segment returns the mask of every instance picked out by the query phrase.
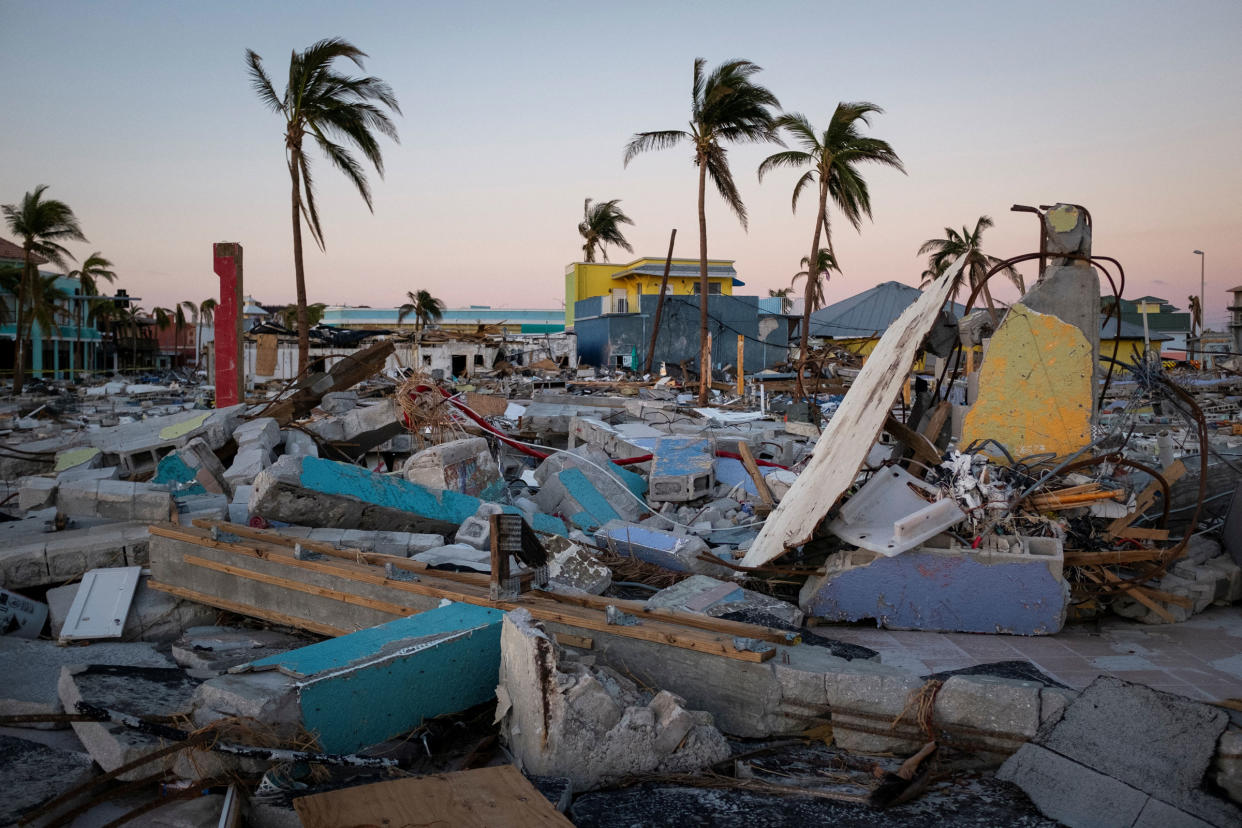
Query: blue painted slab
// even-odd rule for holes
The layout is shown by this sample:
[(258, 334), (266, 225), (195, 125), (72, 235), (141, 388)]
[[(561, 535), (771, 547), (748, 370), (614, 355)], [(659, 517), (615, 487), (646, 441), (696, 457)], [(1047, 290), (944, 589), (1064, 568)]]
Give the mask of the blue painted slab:
[(168, 486), (179, 496), (206, 494), (207, 490), (197, 479), (197, 471), (186, 464), (177, 452), (172, 452), (164, 457), (159, 461), (153, 483)]
[(715, 469), (717, 482), (725, 484), (731, 488), (739, 483), (743, 485), (743, 490), (752, 495), (758, 496), (758, 491), (752, 478), (741, 461), (733, 458), (722, 458), (715, 458)]
[(251, 668), (278, 668), (305, 679), (298, 685), (303, 725), (317, 735), (324, 751), (350, 753), (407, 732), (429, 718), (463, 710), (493, 698), (499, 670), (501, 624), (504, 613), (494, 609), (456, 603), (253, 662)]
[[(383, 507), (414, 513), (431, 519), (460, 525), (465, 519), (474, 515), (484, 500), (455, 491), (431, 489), (399, 477), (377, 474), (354, 465), (313, 457), (306, 457), (302, 459), (299, 483), (303, 488), (327, 494), (352, 498)], [(568, 532), (562, 521), (550, 515), (536, 514), (530, 525), (536, 530), (563, 536)], [(516, 507), (505, 505), (503, 509), (506, 513), (523, 515)]]
[(557, 477), (561, 484), (582, 510), (568, 516), (575, 526), (585, 531), (590, 531), (612, 520), (617, 520), (621, 517), (579, 468), (568, 468), (557, 473)]
[(1047, 560), (986, 563), (973, 555), (941, 553), (915, 549), (891, 558), (880, 556), (871, 563), (835, 574), (815, 587), (810, 581), (803, 591), (800, 603), (809, 616), (836, 621), (876, 620), (879, 626), (894, 629), (1040, 635), (1057, 633), (1063, 626), (1069, 591), (1064, 581), (1053, 573)]
[[(681, 536), (665, 531), (622, 521), (610, 521), (595, 533), (596, 543), (607, 548), (615, 548), (619, 553), (631, 555), (640, 559), (675, 571), (686, 572), (692, 571), (688, 559), (703, 551), (711, 551), (699, 538), (691, 536)], [(683, 551), (690, 547), (694, 547), (692, 554)]]
[(710, 442), (707, 438), (695, 437), (664, 437), (657, 440), (653, 453), (651, 476), (671, 476), (701, 474), (712, 472), (714, 458)]

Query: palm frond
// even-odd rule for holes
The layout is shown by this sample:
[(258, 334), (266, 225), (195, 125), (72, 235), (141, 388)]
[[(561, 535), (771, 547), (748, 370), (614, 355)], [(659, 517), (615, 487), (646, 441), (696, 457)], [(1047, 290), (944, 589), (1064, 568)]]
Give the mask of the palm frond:
[(672, 147), (684, 140), (690, 138), (689, 134), (683, 131), (667, 130), (640, 133), (636, 133), (626, 147), (623, 163), (626, 167), (635, 156), (647, 151), (660, 150)]

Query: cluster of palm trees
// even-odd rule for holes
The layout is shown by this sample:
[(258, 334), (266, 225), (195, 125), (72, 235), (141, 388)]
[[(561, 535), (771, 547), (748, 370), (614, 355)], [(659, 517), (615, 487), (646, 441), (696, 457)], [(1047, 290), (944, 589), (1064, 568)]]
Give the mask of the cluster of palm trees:
[[(123, 336), (131, 341), (131, 362), (137, 363), (137, 343), (152, 322), (158, 330), (175, 327), (177, 348), (183, 340), (182, 332), (191, 325), (196, 331), (195, 354), (199, 353), (200, 324), (211, 325), (218, 302), (211, 297), (201, 302), (181, 301), (171, 308), (155, 307), (150, 314), (128, 300), (101, 296), (101, 283), (113, 284), (117, 278), (113, 263), (98, 251), (91, 252), (76, 269), (69, 270), (68, 261), (77, 261), (62, 242), (87, 240), (72, 209), (65, 202), (46, 197), (47, 185), (40, 185), (25, 194), (21, 202), (1, 206), (9, 231), (22, 242), (23, 260), (21, 267), (0, 272), (0, 321), (16, 320), (14, 378), (13, 393), (20, 393), (25, 382), (26, 346), (36, 324), (43, 331), (60, 331), (60, 320), (71, 318), (79, 333), (74, 362), (84, 370), (88, 360), (87, 346), (80, 332), (87, 323), (97, 327), (119, 344)], [(40, 274), (37, 267), (47, 261), (67, 271), (67, 277), (79, 281), (78, 296), (72, 297), (56, 284), (56, 274)], [(16, 297), (16, 307), (10, 307), (5, 296)]]

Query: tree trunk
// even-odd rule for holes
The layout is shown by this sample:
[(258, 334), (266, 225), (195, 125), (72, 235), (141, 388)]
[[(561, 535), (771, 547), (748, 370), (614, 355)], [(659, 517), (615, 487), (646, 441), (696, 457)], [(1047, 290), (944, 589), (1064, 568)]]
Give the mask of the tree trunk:
[(811, 254), (808, 262), (803, 317), (800, 338), (800, 355), (796, 370), (795, 395), (798, 399), (806, 398), (803, 376), (809, 353), (809, 327), (812, 311), (812, 297), (818, 288), (819, 275), (817, 269), (820, 239), (824, 226), (824, 217), (826, 209), (827, 189), (827, 182), (821, 179), (816, 221), (813, 236)]
[(698, 211), (700, 258), (700, 366), (700, 379), (698, 399), (698, 406), (707, 406), (711, 378), (711, 356), (708, 350), (708, 298), (709, 292), (707, 248), (707, 236), (705, 206), (705, 192), (707, 159), (701, 152), (699, 156)]
[(26, 318), (25, 306), (29, 273), (32, 267), (31, 252), (28, 245), (25, 250), (25, 261), (21, 278), (19, 284), (17, 302), (15, 356), (13, 387), (13, 392), (16, 396), (22, 392), (25, 376), (24, 362), (25, 356), (25, 343), (23, 334)]
[(301, 201), (300, 188), (300, 148), (293, 148), (290, 153), (289, 167), (291, 176), (292, 204), (291, 214), (293, 238), (296, 291), (296, 299), (298, 334), (298, 375), (300, 376), (306, 371), (309, 359), (309, 330), (300, 220)]

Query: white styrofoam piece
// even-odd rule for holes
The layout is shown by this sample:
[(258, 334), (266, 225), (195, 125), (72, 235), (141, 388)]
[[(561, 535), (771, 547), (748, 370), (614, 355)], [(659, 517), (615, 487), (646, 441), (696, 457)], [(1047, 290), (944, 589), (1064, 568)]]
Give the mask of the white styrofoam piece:
[(94, 569), (85, 573), (68, 614), (60, 636), (63, 640), (109, 638), (120, 638), (141, 572), (141, 566), (127, 567)]
[(925, 492), (930, 497), (940, 497), (939, 490), (924, 483), (898, 467), (894, 466), (880, 470), (839, 510), (838, 517), (829, 524), (828, 530), (852, 545), (891, 557), (919, 545), (967, 517), (954, 500), (946, 498), (930, 502), (916, 493), (915, 489)]

